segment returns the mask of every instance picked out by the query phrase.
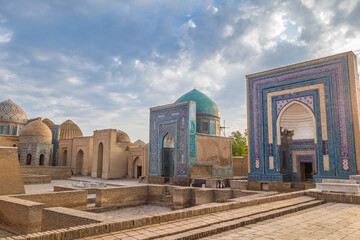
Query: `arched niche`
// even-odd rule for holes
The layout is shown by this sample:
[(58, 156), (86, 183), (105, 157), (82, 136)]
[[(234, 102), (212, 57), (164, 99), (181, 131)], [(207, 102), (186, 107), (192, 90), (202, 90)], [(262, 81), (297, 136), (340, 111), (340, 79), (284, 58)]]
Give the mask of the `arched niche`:
[(281, 144), (281, 129), (285, 129), (289, 131), (294, 131), (293, 140), (314, 140), (315, 145), (317, 143), (316, 124), (316, 120), (314, 115), (312, 111), (309, 107), (302, 103), (297, 101), (293, 101), (284, 107), (279, 114), (277, 121), (277, 140), (278, 144)]

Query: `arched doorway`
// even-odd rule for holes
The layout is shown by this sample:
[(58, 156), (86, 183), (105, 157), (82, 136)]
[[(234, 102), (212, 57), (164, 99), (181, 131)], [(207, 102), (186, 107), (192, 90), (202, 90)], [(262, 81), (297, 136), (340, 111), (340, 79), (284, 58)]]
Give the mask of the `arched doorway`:
[(31, 165), (32, 155), (31, 154), (27, 154), (26, 159), (26, 165)]
[(65, 166), (67, 165), (67, 150), (64, 150), (63, 154), (63, 158), (62, 165)]
[[(315, 164), (315, 153), (313, 156), (300, 158), (299, 162), (295, 159), (293, 162), (292, 155), (298, 151), (297, 144), (312, 144), (314, 147), (317, 141), (316, 134), (316, 120), (314, 114), (310, 108), (304, 104), (296, 101), (289, 104), (280, 112), (278, 122), (278, 142), (280, 143), (279, 162), (279, 168), (285, 179), (288, 177), (291, 178), (291, 174), (293, 173), (293, 169), (297, 169), (299, 166), (298, 173), (298, 180), (303, 181), (312, 180), (314, 174), (316, 169)], [(294, 167), (294, 164), (299, 165)]]
[(174, 146), (175, 146), (174, 142), (174, 138), (172, 134), (168, 133), (167, 133), (163, 139), (162, 148), (162, 177), (168, 177), (172, 175), (173, 171), (173, 164)]
[(75, 174), (81, 174), (82, 168), (83, 168), (84, 154), (82, 150), (79, 150), (76, 158), (76, 169)]
[(98, 147), (98, 154), (97, 171), (97, 176), (98, 178), (102, 178), (103, 162), (103, 143), (100, 143)]
[(44, 165), (45, 158), (44, 154), (41, 154), (39, 160), (39, 165), (42, 166)]
[(136, 157), (133, 163), (133, 176), (136, 178), (140, 178), (142, 175), (142, 162), (140, 158), (138, 157)]

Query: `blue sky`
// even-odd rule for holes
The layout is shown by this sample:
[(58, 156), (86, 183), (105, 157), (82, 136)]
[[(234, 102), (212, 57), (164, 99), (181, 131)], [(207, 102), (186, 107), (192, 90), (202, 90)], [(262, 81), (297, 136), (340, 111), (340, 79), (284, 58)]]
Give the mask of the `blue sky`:
[(109, 0), (105, 1), (85, 0), (32, 1), (0, 0), (0, 100), (12, 99), (26, 111), (29, 117), (46, 117), (59, 124), (68, 119), (74, 120), (80, 127), (85, 135), (91, 135), (95, 129), (114, 128), (127, 132), (133, 142), (138, 139), (148, 142), (148, 120), (150, 107), (171, 103), (195, 86), (216, 101), (228, 127), (227, 132), (246, 129), (246, 98), (245, 75), (351, 50), (360, 56), (360, 0), (288, 1), (195, 1)]

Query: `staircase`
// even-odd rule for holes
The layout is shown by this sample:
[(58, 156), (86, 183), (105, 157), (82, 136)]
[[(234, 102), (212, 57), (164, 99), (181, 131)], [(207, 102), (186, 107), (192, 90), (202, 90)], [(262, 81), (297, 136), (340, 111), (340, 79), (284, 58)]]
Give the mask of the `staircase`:
[(294, 198), (266, 203), (214, 213), (205, 214), (193, 217), (175, 220), (158, 224), (153, 224), (138, 228), (125, 230), (106, 234), (106, 236), (120, 238), (129, 238), (133, 237), (136, 239), (161, 239), (165, 240), (176, 239), (182, 240), (189, 239), (197, 239), (203, 237), (209, 236), (240, 227), (269, 219), (291, 213), (316, 206), (322, 204), (323, 200), (317, 200), (314, 198), (306, 196), (302, 196)]

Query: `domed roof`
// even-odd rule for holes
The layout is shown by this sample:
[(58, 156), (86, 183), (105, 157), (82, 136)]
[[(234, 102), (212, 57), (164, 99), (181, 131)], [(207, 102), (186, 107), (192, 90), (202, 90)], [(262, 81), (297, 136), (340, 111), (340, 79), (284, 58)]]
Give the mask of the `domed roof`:
[(39, 136), (52, 137), (52, 134), (48, 126), (39, 120), (35, 120), (27, 124), (21, 131), (19, 136)]
[(187, 101), (195, 101), (196, 103), (196, 112), (199, 113), (209, 114), (214, 115), (220, 117), (220, 112), (218, 107), (216, 103), (206, 95), (198, 90), (194, 89), (189, 92), (185, 94), (175, 101), (175, 103), (177, 103)]
[(48, 127), (53, 126), (55, 126), (55, 123), (49, 119), (47, 118), (43, 119), (42, 122), (46, 124)]
[(147, 144), (140, 139), (138, 139), (138, 140), (133, 143), (136, 144), (137, 144), (141, 146), (145, 146)]
[(27, 114), (23, 111), (24, 110), (12, 101), (11, 100), (7, 100), (5, 101), (0, 102), (0, 122), (9, 122), (25, 124), (27, 121)]
[(71, 120), (67, 120), (61, 124), (59, 128), (59, 139), (70, 139), (83, 136), (83, 134), (80, 128)]
[(118, 142), (122, 142), (131, 143), (129, 136), (124, 132), (120, 130), (117, 131), (116, 140)]

